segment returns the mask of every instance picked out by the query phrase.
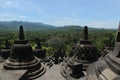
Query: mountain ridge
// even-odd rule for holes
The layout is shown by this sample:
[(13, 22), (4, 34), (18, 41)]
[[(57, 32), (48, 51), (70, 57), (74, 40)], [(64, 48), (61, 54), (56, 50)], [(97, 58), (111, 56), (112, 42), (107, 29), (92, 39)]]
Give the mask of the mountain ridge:
[[(18, 30), (20, 25), (23, 25), (25, 30), (30, 31), (38, 31), (53, 30), (60, 30), (64, 31), (69, 30), (76, 30), (83, 29), (83, 27), (82, 26), (74, 25), (58, 26), (60, 27), (51, 25), (48, 24), (45, 24), (41, 22), (35, 22), (21, 21), (0, 21), (0, 30), (5, 31), (17, 31)], [(88, 28), (91, 29), (102, 29), (100, 28)]]
[(35, 22), (21, 21), (0, 21), (0, 30), (7, 30), (9, 31), (13, 30), (14, 31), (18, 30), (19, 26), (22, 25), (24, 26), (24, 29), (29, 31), (29, 30), (31, 31), (34, 30), (32, 31), (36, 30), (34, 31), (39, 30), (44, 30), (54, 28), (55, 26), (50, 25), (41, 23), (39, 22)]

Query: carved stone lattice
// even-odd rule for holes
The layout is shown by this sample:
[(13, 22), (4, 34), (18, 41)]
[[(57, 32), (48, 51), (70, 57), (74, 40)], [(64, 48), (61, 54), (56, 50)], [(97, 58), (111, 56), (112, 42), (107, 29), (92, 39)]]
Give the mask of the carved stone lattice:
[(104, 57), (90, 65), (87, 70), (86, 72), (88, 74), (80, 79), (81, 80), (81, 79), (84, 80), (120, 80), (120, 23), (119, 26), (117, 33), (115, 44), (114, 49), (109, 51)]
[(5, 46), (2, 50), (1, 48), (0, 55), (0, 60), (4, 60), (3, 61), (5, 60), (9, 57), (10, 53), (10, 44), (8, 40), (5, 40)]
[[(97, 49), (92, 43), (89, 39), (88, 41), (88, 29), (86, 25), (84, 28), (83, 36), (84, 34), (84, 39), (82, 40), (80, 40), (80, 44), (78, 45), (73, 46), (71, 50), (70, 51), (70, 55), (66, 58), (65, 63), (64, 61), (61, 67), (61, 73), (64, 77), (68, 78), (67, 77), (79, 78), (83, 76), (84, 76), (83, 71), (86, 71), (87, 67), (88, 69), (89, 64), (95, 61), (99, 58), (99, 53), (98, 55)], [(79, 67), (74, 67), (77, 66)]]
[(34, 55), (40, 59), (42, 59), (46, 58), (46, 51), (47, 50), (43, 49), (42, 48), (39, 38), (36, 39), (37, 46), (36, 46), (34, 51), (33, 52)]
[(32, 48), (30, 44), (28, 44), (28, 40), (25, 40), (24, 37), (24, 33), (23, 28), (24, 27), (20, 26), (19, 35), (19, 39), (14, 41), (14, 44), (12, 45), (11, 52), (9, 58), (5, 61), (4, 68), (6, 70), (27, 70), (27, 71), (23, 76), (21, 79), (22, 80), (30, 79), (34, 79), (44, 74), (46, 70), (45, 69), (41, 64), (39, 60), (38, 59), (34, 57)]

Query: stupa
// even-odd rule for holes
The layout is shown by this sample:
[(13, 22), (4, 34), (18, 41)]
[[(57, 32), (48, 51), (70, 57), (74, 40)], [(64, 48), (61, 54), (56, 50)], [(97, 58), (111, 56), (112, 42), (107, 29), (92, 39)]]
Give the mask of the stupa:
[(46, 58), (46, 50), (44, 48), (43, 50), (39, 39), (38, 37), (36, 40), (37, 45), (34, 50), (33, 52), (35, 56), (39, 58), (39, 59), (43, 59)]
[(14, 43), (11, 48), (10, 56), (8, 58), (5, 62), (3, 66), (4, 71), (12, 71), (10, 72), (20, 70), (24, 70), (26, 71), (20, 79), (21, 80), (29, 80), (37, 78), (44, 74), (46, 70), (44, 66), (40, 63), (39, 59), (38, 59), (33, 55), (33, 51), (31, 46), (28, 42), (28, 40), (25, 40), (24, 35), (23, 26), (20, 26), (19, 35), (19, 39), (14, 41)]
[(10, 53), (10, 44), (8, 40), (5, 40), (5, 46), (2, 50), (1, 48), (0, 55), (0, 61), (4, 61), (5, 60), (9, 57)]
[(81, 79), (84, 80), (120, 80), (120, 25), (119, 23), (119, 28), (118, 29), (115, 43), (114, 50), (110, 51), (105, 57), (95, 62), (89, 66), (86, 72), (88, 74), (86, 76), (80, 79), (81, 80)]
[(63, 63), (61, 67), (61, 75), (62, 73), (63, 77), (67, 78), (70, 77), (75, 78), (79, 78), (83, 76), (84, 76), (84, 70), (85, 72), (89, 65), (90, 64), (98, 59), (99, 56), (97, 55), (99, 55), (97, 51), (97, 49), (92, 43), (89, 39), (88, 41), (88, 28), (86, 25), (84, 28), (84, 33), (83, 31), (84, 37), (84, 39), (80, 40), (80, 44), (78, 45), (73, 46), (71, 50), (70, 51), (70, 56), (66, 58), (66, 59)]

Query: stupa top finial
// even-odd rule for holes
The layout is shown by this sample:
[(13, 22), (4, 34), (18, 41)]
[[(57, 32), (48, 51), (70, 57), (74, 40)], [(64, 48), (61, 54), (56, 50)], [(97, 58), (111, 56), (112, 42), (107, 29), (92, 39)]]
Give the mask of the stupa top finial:
[(19, 34), (19, 40), (24, 40), (24, 32), (23, 27), (24, 26), (20, 25)]
[(86, 25), (84, 28), (84, 40), (88, 40), (88, 27)]
[(6, 49), (10, 48), (10, 44), (8, 40), (6, 38), (5, 43), (5, 48), (8, 48)]
[(36, 38), (37, 48), (41, 48), (40, 49), (42, 48), (40, 41), (40, 39), (38, 38)]

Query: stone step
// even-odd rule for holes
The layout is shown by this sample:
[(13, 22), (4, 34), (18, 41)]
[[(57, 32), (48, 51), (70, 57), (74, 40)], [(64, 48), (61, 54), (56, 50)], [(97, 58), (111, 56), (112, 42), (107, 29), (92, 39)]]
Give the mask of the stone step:
[(110, 69), (108, 68), (107, 67), (104, 71), (103, 70), (101, 74), (105, 76), (104, 77), (107, 79), (105, 80), (115, 80), (113, 79), (117, 78), (117, 80), (120, 80), (120, 76), (119, 76)]
[(120, 74), (120, 65), (119, 67), (117, 60), (116, 62), (116, 58), (105, 57), (107, 58), (105, 59), (106, 63), (110, 66), (111, 70), (113, 70), (115, 73)]
[[(25, 63), (25, 65), (22, 64), (22, 63), (18, 63), (18, 62), (9, 62), (9, 63), (5, 63), (4, 66), (4, 68), (9, 70), (15, 70), (15, 69), (30, 69), (30, 68), (33, 68), (34, 66), (39, 65), (40, 66), (39, 64), (40, 64), (40, 61), (38, 60), (37, 59), (33, 60), (33, 62), (30, 63), (28, 63), (29, 64)], [(11, 63), (11, 64), (8, 64)], [(12, 64), (13, 63), (13, 64)]]
[(38, 71), (34, 72), (33, 71), (28, 79), (32, 80), (37, 78), (43, 75), (46, 71), (47, 70), (43, 67), (41, 67)]

